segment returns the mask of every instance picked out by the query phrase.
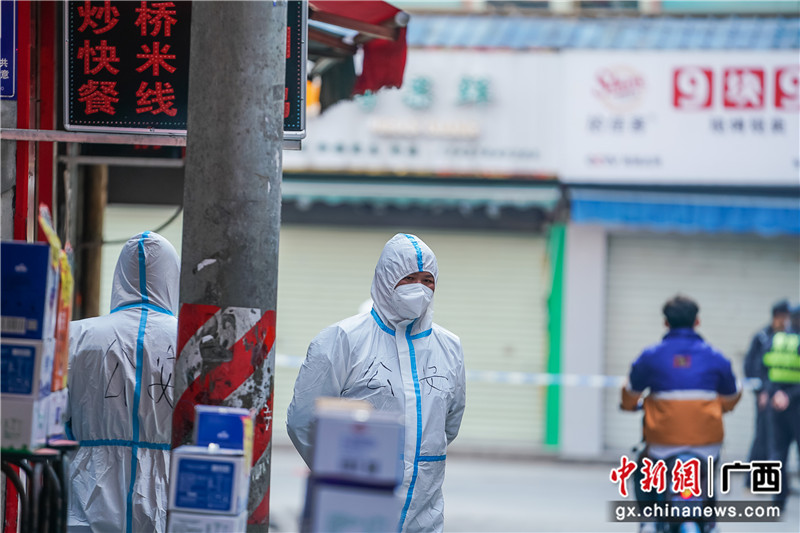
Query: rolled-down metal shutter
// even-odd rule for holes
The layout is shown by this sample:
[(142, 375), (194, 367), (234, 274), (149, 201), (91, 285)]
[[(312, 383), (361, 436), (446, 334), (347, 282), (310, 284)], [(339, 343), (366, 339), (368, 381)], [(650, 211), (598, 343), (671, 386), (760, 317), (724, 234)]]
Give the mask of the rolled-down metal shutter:
[[(772, 303), (782, 298), (789, 298), (795, 304), (800, 296), (800, 240), (791, 237), (767, 238), (752, 236), (710, 236), (618, 233), (609, 236), (605, 361), (606, 374), (627, 375), (631, 363), (645, 347), (658, 341), (665, 332), (660, 308), (668, 298), (679, 292), (695, 299), (700, 307), (698, 332), (731, 360), (737, 377), (743, 377), (743, 360), (753, 334), (769, 321)], [(606, 389), (605, 398), (605, 448), (615, 451), (627, 451), (641, 437), (641, 414), (619, 412), (619, 390)], [(754, 417), (754, 400), (752, 392), (746, 391), (735, 411), (725, 415), (725, 441), (723, 456), (729, 458), (746, 458), (753, 435)]]
[[(468, 371), (493, 370), (515, 372), (541, 372), (545, 366), (546, 296), (549, 290), (544, 239), (538, 236), (482, 232), (437, 231), (407, 229), (424, 240), (436, 253), (440, 271), (435, 300), (435, 321), (461, 337)], [(395, 232), (390, 230), (284, 225), (281, 232), (278, 301), (277, 350), (281, 355), (276, 372), (274, 416), (276, 442), (286, 442), (285, 417), (299, 363), (313, 337), (323, 328), (358, 311), (359, 306), (368, 298), (375, 265), (384, 244)], [(454, 445), (484, 448), (503, 446), (533, 450), (541, 444), (544, 420), (543, 391), (538, 387), (497, 382), (468, 380), (467, 407), (459, 437)]]

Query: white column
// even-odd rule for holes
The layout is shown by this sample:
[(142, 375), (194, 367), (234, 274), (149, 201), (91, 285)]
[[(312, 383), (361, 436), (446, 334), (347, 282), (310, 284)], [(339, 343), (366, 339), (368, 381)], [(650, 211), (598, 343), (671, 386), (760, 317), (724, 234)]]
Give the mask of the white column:
[[(562, 345), (561, 368), (563, 374), (597, 375), (603, 374), (605, 329), (607, 232), (602, 226), (568, 224), (564, 264), (564, 304), (562, 318)], [(560, 455), (566, 458), (590, 458), (599, 456), (602, 452), (604, 418), (602, 389), (580, 385), (561, 387), (560, 436)]]

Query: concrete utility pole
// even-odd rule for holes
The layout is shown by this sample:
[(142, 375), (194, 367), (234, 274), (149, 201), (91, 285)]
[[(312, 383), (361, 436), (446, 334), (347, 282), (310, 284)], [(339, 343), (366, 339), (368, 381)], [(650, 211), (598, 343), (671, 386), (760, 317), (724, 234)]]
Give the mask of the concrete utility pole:
[(191, 442), (195, 404), (224, 405), (251, 408), (256, 412), (253, 463), (250, 486), (248, 531), (268, 531), (269, 480), (271, 450), (275, 323), (281, 195), (282, 149), (287, 3), (283, 1), (235, 2), (193, 2), (192, 12), (187, 151), (185, 184), (179, 328), (175, 374), (175, 410), (173, 418), (173, 446)]

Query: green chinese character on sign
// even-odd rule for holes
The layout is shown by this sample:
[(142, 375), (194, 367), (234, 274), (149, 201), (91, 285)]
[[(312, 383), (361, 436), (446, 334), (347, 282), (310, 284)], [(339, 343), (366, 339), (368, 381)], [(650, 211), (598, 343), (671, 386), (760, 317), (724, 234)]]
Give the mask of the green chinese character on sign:
[(417, 77), (412, 79), (408, 89), (403, 96), (403, 100), (406, 105), (413, 109), (426, 109), (431, 106), (433, 99), (433, 83), (429, 78), (423, 77)]
[(490, 100), (490, 83), (488, 79), (484, 78), (475, 78), (464, 76), (459, 83), (458, 92), (458, 99), (457, 103), (460, 105), (470, 105), (487, 104)]
[(363, 110), (367, 112), (370, 112), (374, 110), (377, 104), (377, 95), (371, 91), (367, 89), (363, 94), (354, 96), (354, 99), (358, 106)]

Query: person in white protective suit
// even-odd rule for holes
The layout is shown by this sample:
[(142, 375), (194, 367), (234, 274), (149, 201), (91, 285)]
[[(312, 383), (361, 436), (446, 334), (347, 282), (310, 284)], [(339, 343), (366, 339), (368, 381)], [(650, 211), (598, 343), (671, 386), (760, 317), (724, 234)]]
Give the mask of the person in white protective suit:
[(432, 302), (438, 271), (436, 259), (430, 248), (415, 235), (397, 234), (387, 242), (377, 264), (371, 290), (373, 305), (370, 311), (343, 320), (323, 330), (311, 343), (295, 384), (293, 399), (288, 409), (287, 428), (291, 440), (307, 464), (311, 467), (312, 449), (311, 434), (315, 398), (327, 396), (366, 400), (379, 410), (402, 412), (405, 420), (404, 475), (401, 491), (403, 502), (398, 531), (441, 532), (444, 523), (442, 486), (445, 472), (446, 447), (458, 434), (465, 406), (465, 373), (461, 343), (457, 336), (432, 322), (433, 309)]
[(119, 257), (113, 279), (110, 314), (72, 322), (70, 328), (68, 435), (81, 444), (70, 464), (69, 531), (160, 532), (166, 531), (169, 467), (173, 402), (173, 369), (176, 353), (180, 262), (174, 247), (157, 233), (145, 232), (128, 239)]

